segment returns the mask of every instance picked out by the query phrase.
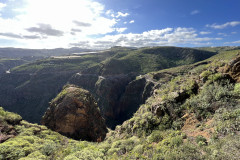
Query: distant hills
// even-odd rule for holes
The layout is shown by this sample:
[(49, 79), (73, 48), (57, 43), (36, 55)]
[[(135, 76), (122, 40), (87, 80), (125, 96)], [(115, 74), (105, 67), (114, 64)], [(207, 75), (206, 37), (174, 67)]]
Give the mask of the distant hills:
[(66, 55), (74, 53), (79, 53), (81, 52), (94, 51), (90, 49), (84, 49), (76, 47), (72, 47), (74, 48), (64, 49), (65, 48), (48, 49), (31, 49), (13, 48), (0, 48), (0, 58), (20, 58), (33, 56), (36, 57), (42, 57), (57, 56)]

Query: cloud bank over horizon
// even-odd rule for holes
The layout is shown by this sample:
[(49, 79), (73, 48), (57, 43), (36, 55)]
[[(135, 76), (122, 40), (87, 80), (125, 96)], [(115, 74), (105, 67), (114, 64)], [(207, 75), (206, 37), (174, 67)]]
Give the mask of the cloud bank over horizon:
[[(206, 46), (213, 45), (224, 40), (223, 34), (214, 34), (214, 30), (219, 29), (223, 30), (230, 27), (236, 27), (240, 25), (240, 21), (231, 21), (221, 24), (215, 23), (202, 25), (201, 29), (190, 26), (179, 25), (172, 27), (165, 27), (162, 25), (155, 25), (156, 27), (147, 27), (153, 25), (146, 23), (144, 30), (137, 29), (137, 27), (142, 26), (143, 22), (135, 19), (144, 16), (139, 13), (135, 13), (134, 10), (117, 9), (107, 8), (105, 4), (104, 4), (94, 0), (50, 0), (21, 0), (17, 1), (9, 0), (4, 3), (0, 3), (0, 47), (42, 48), (75, 47), (99, 49), (105, 49), (114, 46), (122, 46), (137, 47), (170, 45), (181, 46)], [(189, 16), (201, 15), (203, 12), (197, 9), (191, 11)], [(235, 30), (225, 35), (236, 35), (239, 33)], [(222, 43), (225, 44), (237, 44), (227, 41)], [(232, 42), (239, 42), (236, 40)]]

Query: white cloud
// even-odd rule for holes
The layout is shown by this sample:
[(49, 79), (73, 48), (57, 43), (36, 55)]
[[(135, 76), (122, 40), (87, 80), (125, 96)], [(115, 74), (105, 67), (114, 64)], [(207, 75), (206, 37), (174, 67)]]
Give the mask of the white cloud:
[[(0, 13), (2, 9), (8, 5), (5, 4), (0, 2)], [(0, 18), (2, 16), (1, 12), (0, 14)]]
[[(142, 47), (145, 46), (172, 45), (183, 45), (187, 44), (196, 45), (208, 44), (215, 40), (220, 40), (220, 38), (199, 37), (195, 29), (191, 28), (169, 28), (147, 31), (140, 33), (124, 33), (128, 28), (121, 27), (117, 27), (118, 25), (124, 17), (129, 16), (129, 13), (116, 12), (112, 10), (106, 11), (103, 4), (96, 2), (93, 0), (47, 0), (20, 0), (24, 7), (20, 8), (12, 8), (17, 15), (13, 18), (3, 19), (5, 18), (0, 17), (0, 38), (3, 40), (13, 40), (17, 44), (21, 44), (21, 47), (32, 48), (47, 48), (68, 47), (77, 46), (85, 48), (90, 48), (103, 49), (117, 45), (124, 46)], [(126, 21), (126, 23), (133, 23), (134, 20), (130, 21)]]
[(126, 17), (130, 15), (131, 14), (127, 13), (118, 12), (116, 16), (116, 18), (122, 17)]
[(5, 4), (0, 2), (0, 12), (4, 7), (8, 6)]
[(124, 24), (125, 24), (129, 23), (125, 21)]
[[(85, 39), (91, 36), (96, 35), (102, 35), (116, 31), (116, 27), (115, 26), (119, 21), (110, 15), (111, 16), (106, 16), (106, 14), (113, 14), (112, 11), (104, 11), (104, 5), (93, 0), (60, 0), (62, 1), (56, 0), (22, 0), (22, 7), (18, 8), (13, 5), (12, 11), (17, 14), (14, 18), (9, 19), (5, 19), (0, 17), (0, 31), (1, 33), (0, 38), (5, 39), (16, 40), (20, 43), (26, 45), (23, 47), (40, 48), (47, 48), (64, 47), (68, 47), (67, 42), (74, 41), (78, 39)], [(127, 16), (127, 13), (119, 13), (119, 16)], [(33, 39), (29, 40), (30, 37), (39, 37), (39, 39)], [(123, 29), (118, 30), (123, 32)], [(44, 43), (42, 39), (42, 38), (44, 38)]]
[(110, 15), (114, 13), (113, 12), (112, 10), (107, 10), (106, 13), (106, 15)]
[(203, 31), (199, 33), (202, 35), (212, 34), (210, 33), (212, 32)]
[(227, 42), (224, 43), (227, 44), (240, 44), (240, 40), (237, 41)]
[(132, 20), (129, 22), (131, 24), (135, 22), (136, 21)]
[(199, 14), (201, 12), (198, 10), (194, 10), (189, 14), (194, 15)]
[(110, 9), (111, 10), (108, 10), (104, 13), (108, 16), (115, 17), (115, 18), (126, 17), (130, 15), (130, 14), (126, 12), (127, 13), (119, 12), (114, 12), (114, 11)]
[(231, 34), (237, 34), (237, 32), (231, 32)]
[(240, 21), (233, 21), (231, 22), (226, 22), (225, 24), (221, 24), (219, 25), (215, 23), (211, 25), (207, 24), (206, 27), (210, 27), (216, 29), (223, 29), (227, 27), (234, 27), (238, 25), (240, 25)]
[(127, 28), (116, 28), (116, 31), (119, 33), (121, 33), (127, 30)]
[(223, 36), (227, 36), (227, 34), (225, 33), (217, 33), (218, 35)]
[(107, 16), (116, 17), (114, 15), (114, 11), (112, 10), (107, 10), (106, 13)]
[(212, 43), (210, 42), (216, 40), (220, 40), (223, 38), (212, 38), (206, 37), (200, 38), (196, 32), (197, 31), (192, 28), (179, 28), (181, 27), (173, 29), (174, 28), (167, 28), (159, 30), (152, 30), (137, 34), (138, 33), (132, 33), (113, 35), (107, 35), (103, 37), (97, 39), (85, 41), (84, 42), (80, 41), (79, 43), (77, 42), (70, 43), (70, 46), (84, 46), (87, 48), (92, 48), (101, 49), (108, 48), (114, 46), (121, 46), (138, 47), (151, 46), (172, 45), (184, 45), (188, 44), (200, 46), (203, 45), (208, 45)]

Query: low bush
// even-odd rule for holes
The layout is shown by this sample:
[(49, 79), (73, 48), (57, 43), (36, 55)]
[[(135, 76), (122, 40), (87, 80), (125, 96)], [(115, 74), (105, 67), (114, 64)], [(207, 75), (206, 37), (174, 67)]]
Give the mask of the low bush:
[(227, 81), (223, 81), (221, 82), (215, 82), (211, 84), (205, 85), (203, 89), (198, 95), (191, 98), (187, 100), (185, 104), (183, 104), (183, 108), (188, 109), (195, 113), (198, 119), (203, 119), (213, 114), (219, 107), (229, 105), (229, 102), (234, 100), (230, 98), (234, 97), (233, 96), (233, 85), (231, 84)]

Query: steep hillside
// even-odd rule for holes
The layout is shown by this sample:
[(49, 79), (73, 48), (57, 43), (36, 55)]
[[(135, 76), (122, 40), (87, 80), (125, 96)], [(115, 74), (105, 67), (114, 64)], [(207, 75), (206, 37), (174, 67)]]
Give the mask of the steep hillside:
[[(75, 84), (90, 91), (94, 96), (98, 103), (109, 127), (113, 128), (128, 118), (137, 110), (139, 105), (145, 102), (146, 98), (150, 96), (151, 88), (153, 84), (149, 83), (147, 79), (134, 81), (139, 74), (144, 74), (150, 71), (156, 71), (162, 69), (180, 65), (193, 63), (210, 57), (216, 53), (187, 48), (167, 47), (141, 48), (143, 49), (119, 47), (114, 47), (107, 51), (96, 54), (82, 55), (78, 57), (68, 57), (50, 58), (19, 66), (12, 69), (11, 74), (4, 74), (0, 79), (0, 105), (4, 106), (7, 110), (19, 113), (25, 119), (31, 122), (40, 122), (41, 117), (48, 106), (48, 104), (57, 94), (67, 82)], [(135, 100), (129, 97), (134, 97), (135, 93), (137, 95)]]
[(194, 49), (190, 48), (170, 47), (151, 47), (153, 48), (148, 48), (132, 49), (132, 51), (120, 48), (112, 48), (113, 51), (117, 51), (115, 55), (109, 58), (104, 61), (99, 65), (99, 69), (93, 68), (91, 71), (91, 68), (87, 70), (88, 72), (101, 74), (103, 76), (121, 74), (127, 74), (133, 72), (140, 74), (144, 74), (152, 71), (156, 71), (172, 67), (189, 64), (206, 59), (215, 54), (217, 52), (211, 52)]
[(154, 47), (150, 48), (133, 49), (131, 51), (121, 48), (113, 48), (113, 50), (117, 50), (118, 52), (98, 65), (87, 69), (73, 76), (69, 82), (80, 86), (90, 91), (95, 97), (99, 105), (109, 127), (114, 128), (116, 125), (121, 123), (132, 116), (134, 112), (138, 109), (139, 105), (144, 103), (147, 98), (151, 95), (151, 91), (155, 84), (147, 77), (140, 78), (136, 79), (136, 76), (152, 71), (156, 71), (167, 68), (189, 64), (206, 59), (215, 54), (214, 52), (210, 52), (187, 48), (171, 47)]
[[(125, 121), (122, 125), (117, 126), (115, 130), (110, 131), (104, 141), (100, 143), (95, 143), (83, 141), (76, 141), (69, 139), (47, 129), (43, 126), (34, 125), (21, 120), (18, 115), (17, 124), (11, 124), (6, 118), (9, 113), (2, 110), (0, 111), (1, 124), (10, 125), (17, 131), (11, 138), (0, 144), (0, 159), (29, 159), (33, 158), (38, 159), (62, 159), (66, 160), (81, 159), (149, 159), (199, 159), (197, 160), (210, 159), (214, 160), (227, 159), (238, 160), (240, 156), (239, 152), (240, 140), (240, 106), (239, 95), (240, 91), (239, 78), (239, 68), (240, 61), (239, 54), (240, 50), (233, 50), (222, 53), (204, 61), (189, 65), (153, 72), (137, 77), (136, 81), (144, 77), (152, 81), (155, 85), (153, 93), (129, 120)], [(10, 134), (5, 131), (5, 135)]]

